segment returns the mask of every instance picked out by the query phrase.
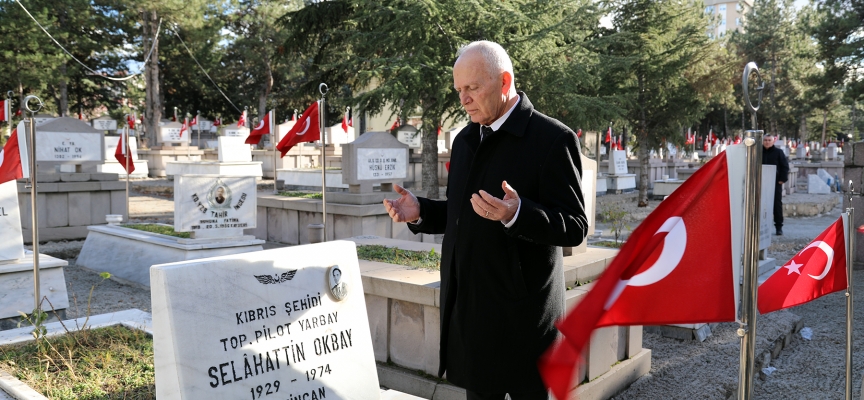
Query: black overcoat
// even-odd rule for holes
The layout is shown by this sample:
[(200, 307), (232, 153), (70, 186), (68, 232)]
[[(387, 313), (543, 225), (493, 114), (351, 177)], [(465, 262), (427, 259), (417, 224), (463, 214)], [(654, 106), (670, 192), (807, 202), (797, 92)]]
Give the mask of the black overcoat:
[[(472, 122), (458, 134), (453, 144), (446, 200), (420, 199), (422, 221), (418, 224), (408, 224), (413, 233), (444, 233), (441, 268), (441, 328), (439, 377), (445, 373), (450, 382), (473, 391), (517, 393), (544, 389), (537, 367), (538, 358), (556, 338), (558, 333), (553, 323), (564, 313), (564, 283), (561, 246), (577, 246), (585, 239), (588, 227), (581, 187), (582, 170), (578, 140), (573, 131), (558, 121), (535, 111), (527, 96), (520, 92), (521, 100), (500, 129), (480, 141), (480, 125)], [(514, 224), (508, 229), (501, 222), (486, 220), (474, 212), (469, 199), (481, 189), (500, 199), (504, 196), (501, 182), (505, 180), (516, 190), (521, 200), (521, 208)]]

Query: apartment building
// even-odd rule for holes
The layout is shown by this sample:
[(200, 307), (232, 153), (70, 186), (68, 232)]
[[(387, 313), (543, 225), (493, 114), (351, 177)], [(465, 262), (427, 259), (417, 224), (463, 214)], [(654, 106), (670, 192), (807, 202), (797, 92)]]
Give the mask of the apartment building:
[(718, 20), (717, 24), (712, 31), (708, 33), (711, 38), (721, 38), (733, 30), (737, 30), (741, 31), (743, 27), (745, 15), (752, 9), (754, 0), (742, 0), (738, 1), (720, 0), (704, 0), (706, 14), (715, 16)]

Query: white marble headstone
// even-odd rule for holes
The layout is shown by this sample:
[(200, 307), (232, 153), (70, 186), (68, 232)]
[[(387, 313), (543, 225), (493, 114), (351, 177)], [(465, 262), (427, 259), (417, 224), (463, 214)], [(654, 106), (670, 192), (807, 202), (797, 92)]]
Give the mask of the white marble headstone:
[(357, 179), (361, 181), (366, 180), (393, 179), (403, 179), (407, 177), (407, 168), (408, 160), (407, 153), (404, 149), (392, 148), (361, 148), (357, 150)]
[(421, 148), (421, 135), (419, 131), (413, 130), (407, 130), (403, 131), (401, 130), (397, 132), (397, 139), (401, 142), (408, 145), (410, 149), (411, 148)]
[(825, 170), (821, 168), (817, 168), (817, 173), (818, 177), (822, 179), (826, 184), (830, 186), (833, 182), (834, 180), (832, 176)]
[(614, 150), (611, 154), (611, 159), (608, 166), (608, 173), (611, 175), (620, 175), (627, 174), (627, 166), (626, 151), (622, 150)]
[(249, 128), (243, 127), (237, 127), (235, 123), (234, 125), (227, 126), (222, 129), (223, 136), (234, 137), (240, 137), (245, 138), (249, 136), (250, 132)]
[(221, 238), (243, 236), (243, 229), (256, 228), (257, 190), (255, 177), (235, 177), (211, 175), (177, 175), (175, 179), (174, 189), (175, 197), (174, 227), (176, 232), (193, 232), (196, 238)]
[(113, 119), (95, 119), (91, 121), (91, 123), (94, 129), (105, 131), (113, 131), (117, 130), (117, 121)]
[(245, 138), (241, 137), (236, 137), (220, 136), (218, 139), (218, 158), (220, 162), (252, 162), (251, 146), (245, 143)]
[[(121, 138), (120, 136), (104, 136), (104, 159), (111, 161), (116, 161), (115, 154), (119, 142)], [(138, 161), (137, 144), (137, 138), (131, 135), (130, 135), (129, 139), (129, 143), (130, 149), (132, 153), (132, 161)]]
[(21, 220), (18, 201), (18, 193), (17, 184), (14, 180), (0, 184), (0, 262), (16, 260), (20, 259), (24, 257), (24, 252)]
[(154, 360), (157, 398), (193, 400), (236, 399), (323, 399), (378, 400), (380, 391), (355, 244), (351, 242), (330, 242), (153, 266), (150, 270), (153, 311)]
[(190, 130), (188, 129), (181, 135), (182, 124), (177, 122), (170, 122), (159, 127), (160, 137), (160, 143), (188, 143), (190, 136)]
[(46, 132), (42, 131), (37, 128), (37, 137), (36, 160), (42, 162), (70, 162), (74, 163), (95, 161), (100, 163), (104, 160), (102, 151), (103, 147), (102, 136), (97, 134), (68, 132)]

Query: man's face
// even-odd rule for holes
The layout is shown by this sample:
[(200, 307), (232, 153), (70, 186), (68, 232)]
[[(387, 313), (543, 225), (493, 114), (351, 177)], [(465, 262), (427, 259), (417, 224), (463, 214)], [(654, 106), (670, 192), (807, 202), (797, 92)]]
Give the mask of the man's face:
[(339, 283), (341, 280), (341, 271), (338, 269), (334, 269), (332, 273), (332, 274), (334, 278), (334, 282)]
[(453, 71), (454, 87), (459, 94), (461, 104), (469, 115), (472, 122), (489, 125), (504, 113), (507, 99), (506, 95), (512, 81), (508, 73), (500, 73), (495, 76), (490, 76), (484, 58), (476, 51), (469, 51), (461, 56), (454, 65)]
[(775, 141), (775, 137), (770, 135), (765, 135), (767, 136), (763, 136), (762, 142), (765, 149), (766, 148), (767, 149), (773, 146)]

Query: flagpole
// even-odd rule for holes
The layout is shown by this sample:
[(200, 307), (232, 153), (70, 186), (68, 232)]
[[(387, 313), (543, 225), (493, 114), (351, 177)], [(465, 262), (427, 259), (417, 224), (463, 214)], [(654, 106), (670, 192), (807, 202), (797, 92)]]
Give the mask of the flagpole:
[(319, 83), (319, 91), (321, 94), (321, 98), (319, 106), (319, 127), (321, 134), (321, 142), (322, 140), (321, 153), (322, 181), (322, 214), (323, 236), (323, 242), (327, 241), (326, 207), (326, 119), (325, 98), (329, 89), (326, 83)]
[(848, 225), (846, 232), (847, 248), (846, 259), (847, 263), (846, 318), (846, 375), (845, 398), (848, 400), (852, 399), (852, 359), (853, 339), (852, 335), (853, 331), (853, 279), (852, 279), (854, 260), (855, 229), (854, 226), (854, 207), (852, 207), (852, 197), (855, 193), (851, 179), (848, 184), (849, 202), (850, 207), (846, 209)]
[[(297, 168), (303, 168), (302, 161), (303, 163), (303, 145), (302, 143), (298, 143), (299, 152)], [(294, 109), (293, 119), (296, 125), (298, 110)]]
[(269, 124), (271, 131), (271, 147), (273, 151), (274, 185), (274, 189), (273, 193), (274, 195), (278, 194), (277, 182), (277, 160), (278, 160), (276, 147), (279, 138), (277, 133), (278, 127), (275, 123), (275, 110), (271, 110), (269, 117)]
[(126, 223), (130, 222), (130, 199), (129, 188), (130, 184), (129, 181), (130, 177), (129, 168), (129, 161), (131, 157), (130, 151), (131, 151), (129, 143), (129, 127), (128, 118), (129, 114), (126, 114), (125, 118), (127, 119), (125, 126), (125, 139), (121, 137), (122, 152), (124, 155), (125, 166), (126, 176)]
[(7, 91), (7, 99), (5, 105), (5, 114), (7, 125), (7, 137), (11, 137), (11, 128), (12, 124), (11, 109), (11, 99), (14, 93), (10, 90), (11, 91)]
[[(40, 310), (40, 301), (41, 297), (40, 292), (39, 250), (37, 194), (36, 151), (35, 153), (36, 145), (35, 114), (43, 108), (43, 102), (36, 96), (30, 95), (24, 98), (23, 107), (30, 112), (28, 135), (28, 150), (30, 158), (29, 163), (31, 198), (31, 217), (32, 247), (34, 275), (34, 313)], [(38, 101), (38, 106), (35, 110), (30, 108), (29, 102), (32, 98)]]
[(199, 149), (203, 149), (200, 142), (200, 110), (195, 110), (197, 111), (195, 119), (196, 124), (197, 138), (197, 146)]
[[(760, 221), (759, 214), (761, 204), (761, 159), (762, 153), (758, 145), (761, 141), (762, 131), (756, 130), (756, 114), (761, 104), (762, 90), (763, 86), (756, 63), (751, 62), (746, 65), (743, 73), (742, 84), (745, 108), (750, 110), (753, 129), (745, 131), (746, 170), (744, 188), (743, 239), (743, 283), (741, 297), (741, 309), (740, 326), (737, 333), (741, 339), (738, 396), (738, 400), (748, 400), (752, 398), (753, 388), (756, 330), (758, 263)], [(748, 80), (751, 73), (755, 73), (760, 85), (757, 89), (759, 100), (755, 108), (749, 98)]]

